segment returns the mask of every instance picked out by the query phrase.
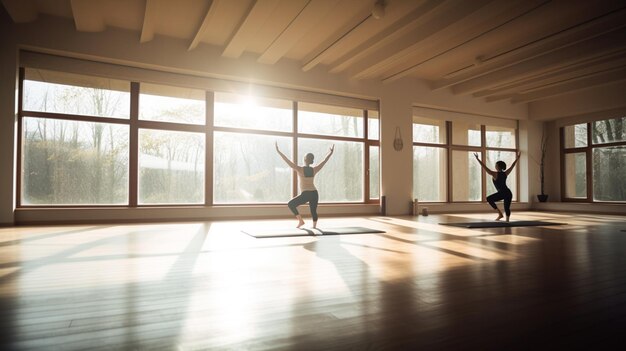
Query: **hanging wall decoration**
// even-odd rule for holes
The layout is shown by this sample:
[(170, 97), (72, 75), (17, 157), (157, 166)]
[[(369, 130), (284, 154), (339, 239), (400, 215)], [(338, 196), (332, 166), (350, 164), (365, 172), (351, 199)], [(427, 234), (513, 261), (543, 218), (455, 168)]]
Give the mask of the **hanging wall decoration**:
[(394, 143), (394, 149), (397, 151), (399, 151), (403, 149), (403, 142), (401, 136), (400, 128), (398, 126), (396, 129)]

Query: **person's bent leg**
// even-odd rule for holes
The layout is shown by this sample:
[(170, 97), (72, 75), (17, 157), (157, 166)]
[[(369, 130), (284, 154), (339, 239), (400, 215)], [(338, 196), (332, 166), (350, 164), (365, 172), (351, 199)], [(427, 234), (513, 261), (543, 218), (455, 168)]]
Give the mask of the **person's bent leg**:
[(313, 228), (316, 228), (318, 219), (317, 208), (319, 200), (319, 195), (317, 191), (312, 191), (310, 192), (309, 203), (310, 211), (312, 216), (313, 222)]
[(512, 193), (509, 191), (507, 195), (503, 200), (504, 200), (504, 206), (506, 217), (506, 221), (509, 222), (511, 212), (510, 208), (512, 200)]
[(297, 218), (299, 222), (296, 228), (300, 228), (303, 224), (304, 226), (304, 222), (302, 218), (297, 209), (298, 206), (303, 204), (307, 202), (306, 197), (302, 194), (300, 194), (292, 199), (287, 203), (288, 207), (296, 217)]
[(498, 212), (498, 216), (495, 220), (497, 221), (503, 218), (503, 214), (502, 213), (497, 206), (495, 202), (503, 199), (504, 197), (499, 193), (490, 194), (487, 198), (488, 203), (490, 204), (492, 208)]

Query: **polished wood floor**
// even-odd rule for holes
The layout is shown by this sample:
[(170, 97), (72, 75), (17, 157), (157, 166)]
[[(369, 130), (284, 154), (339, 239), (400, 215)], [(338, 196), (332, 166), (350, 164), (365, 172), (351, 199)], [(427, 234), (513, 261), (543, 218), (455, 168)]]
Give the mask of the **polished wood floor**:
[(427, 217), (370, 217), (321, 219), (320, 226), (364, 226), (387, 231), (381, 234), (255, 239), (240, 232), (241, 228), (260, 227), (286, 228), (294, 224), (292, 220), (115, 225), (92, 225), (0, 228), (0, 350), (221, 350), (256, 350), (275, 349), (298, 350), (518, 349), (608, 349), (613, 341), (623, 345), (626, 322), (626, 217), (602, 215), (526, 212), (513, 214), (516, 219), (562, 222), (562, 226), (473, 229), (440, 226), (438, 222), (489, 219), (492, 214), (434, 215)]

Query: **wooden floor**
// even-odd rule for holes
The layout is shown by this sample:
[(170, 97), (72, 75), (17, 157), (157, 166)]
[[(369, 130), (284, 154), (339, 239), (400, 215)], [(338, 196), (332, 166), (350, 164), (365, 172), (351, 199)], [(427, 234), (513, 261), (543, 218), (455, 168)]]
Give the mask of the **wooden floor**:
[(265, 349), (322, 350), (471, 349), (604, 349), (616, 340), (623, 344), (626, 321), (626, 217), (603, 215), (527, 212), (514, 214), (515, 219), (561, 222), (560, 226), (472, 229), (442, 226), (438, 222), (491, 219), (492, 214), (434, 215), (427, 217), (370, 217), (321, 219), (320, 227), (363, 226), (387, 231), (381, 234), (256, 239), (241, 233), (241, 229), (262, 227), (287, 228), (295, 223), (290, 220), (155, 224), (24, 227), (0, 228), (0, 349), (5, 350), (189, 350), (204, 349), (261, 350)]

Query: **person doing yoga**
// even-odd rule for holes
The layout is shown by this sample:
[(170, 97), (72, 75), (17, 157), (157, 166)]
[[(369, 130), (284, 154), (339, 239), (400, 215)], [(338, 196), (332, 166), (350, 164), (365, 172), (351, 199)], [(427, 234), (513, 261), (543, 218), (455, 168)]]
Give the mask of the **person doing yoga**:
[(334, 145), (330, 146), (328, 153), (322, 162), (320, 162), (317, 166), (311, 167), (314, 161), (314, 155), (311, 153), (307, 153), (304, 158), (305, 166), (299, 166), (294, 163), (279, 150), (278, 143), (276, 143), (276, 150), (280, 156), (297, 174), (301, 192), (301, 194), (290, 200), (288, 203), (289, 208), (299, 221), (297, 227), (298, 228), (305, 224), (297, 209), (298, 206), (308, 202), (313, 220), (313, 228), (316, 228), (318, 219), (317, 211), (317, 207), (319, 199), (319, 195), (314, 183), (314, 177), (323, 167), (328, 161), (334, 151)]
[(487, 200), (491, 207), (499, 213), (496, 221), (502, 219), (503, 215), (497, 206), (495, 202), (500, 200), (504, 200), (504, 207), (506, 216), (506, 220), (508, 223), (511, 215), (510, 207), (512, 199), (512, 191), (507, 187), (506, 182), (507, 177), (515, 166), (518, 161), (520, 156), (520, 152), (518, 152), (515, 160), (511, 166), (507, 169), (506, 163), (502, 161), (497, 161), (495, 165), (496, 171), (489, 169), (479, 158), (478, 154), (474, 153), (475, 157), (487, 174), (492, 175), (492, 180), (497, 192), (488, 196)]

